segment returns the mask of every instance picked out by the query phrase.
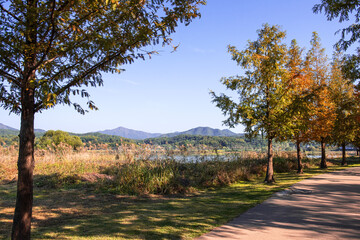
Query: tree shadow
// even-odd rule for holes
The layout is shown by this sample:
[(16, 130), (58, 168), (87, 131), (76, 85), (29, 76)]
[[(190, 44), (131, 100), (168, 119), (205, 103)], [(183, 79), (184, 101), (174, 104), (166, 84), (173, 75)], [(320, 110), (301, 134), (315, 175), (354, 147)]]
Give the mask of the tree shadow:
[[(296, 194), (286, 197), (289, 202), (285, 205), (275, 201), (267, 201), (260, 205), (256, 205), (268, 198), (272, 193), (281, 188), (277, 186), (242, 184), (185, 195), (163, 196), (122, 196), (98, 191), (90, 187), (81, 187), (66, 189), (55, 189), (46, 184), (42, 186), (35, 184), (34, 194), (33, 225), (32, 235), (34, 239), (64, 239), (81, 238), (104, 239), (126, 239), (130, 238), (147, 239), (178, 239), (195, 237), (234, 218), (248, 209), (257, 206), (228, 224), (237, 228), (255, 228), (260, 229), (270, 226), (304, 230), (312, 226), (320, 233), (324, 227), (331, 233), (337, 227), (343, 227), (343, 237), (355, 237), (353, 229), (360, 225), (359, 218), (355, 219), (349, 215), (338, 215), (339, 206), (350, 211), (356, 203), (348, 196), (359, 196), (360, 184), (340, 184), (336, 181), (325, 184), (321, 191), (314, 188), (324, 179), (321, 175), (314, 178), (314, 184), (307, 185), (303, 188), (311, 189), (314, 194), (306, 195)], [(13, 209), (15, 201), (16, 182), (5, 185), (0, 185), (0, 239), (9, 239)], [(296, 205), (299, 200), (309, 196), (314, 198), (309, 206)], [(337, 172), (333, 173), (334, 179), (345, 176), (352, 173), (347, 171), (344, 176)], [(215, 233), (220, 237), (226, 232), (236, 234), (233, 229)], [(325, 199), (328, 194), (336, 195), (330, 200)], [(325, 206), (329, 212), (322, 211)], [(288, 216), (282, 220), (281, 216)]]
[[(344, 171), (331, 173), (328, 177), (322, 175), (306, 180), (294, 185), (296, 187), (310, 191), (311, 192), (298, 191), (298, 194), (282, 195), (277, 195), (261, 204), (249, 210), (223, 227), (217, 228), (208, 235), (215, 238), (235, 237), (233, 239), (245, 239), (250, 234), (261, 231), (269, 231), (270, 228), (276, 228), (278, 233), (281, 229), (290, 230), (298, 230), (303, 236), (303, 238), (316, 238), (320, 236), (332, 236), (337, 239), (359, 239), (360, 216), (359, 207), (360, 197), (359, 168), (355, 168)], [(290, 239), (290, 232), (285, 232), (288, 236)], [(351, 175), (352, 181), (346, 178)], [(242, 231), (246, 229), (251, 233)]]
[[(121, 196), (97, 191), (91, 188), (59, 189), (51, 188), (52, 184), (45, 184), (35, 184), (34, 194), (33, 221), (32, 238), (37, 239), (48, 239), (79, 238), (86, 237), (98, 239), (118, 238), (163, 239), (179, 239), (198, 236), (212, 229), (214, 225), (220, 225), (235, 217), (240, 213), (257, 204), (270, 196), (271, 192), (255, 189), (251, 187), (230, 187), (220, 188), (215, 191), (205, 191), (188, 195), (160, 196)], [(0, 219), (8, 221), (5, 228), (1, 228), (0, 235), (6, 239), (10, 237), (11, 222), (15, 200), (14, 192), (16, 188), (14, 182), (13, 186), (8, 185), (6, 192), (1, 185), (0, 189), (6, 194), (0, 195), (0, 200), (6, 204), (12, 210), (6, 215), (0, 210)], [(44, 182), (44, 177), (36, 178)], [(49, 180), (54, 177), (48, 176)], [(220, 205), (225, 207), (219, 208)]]

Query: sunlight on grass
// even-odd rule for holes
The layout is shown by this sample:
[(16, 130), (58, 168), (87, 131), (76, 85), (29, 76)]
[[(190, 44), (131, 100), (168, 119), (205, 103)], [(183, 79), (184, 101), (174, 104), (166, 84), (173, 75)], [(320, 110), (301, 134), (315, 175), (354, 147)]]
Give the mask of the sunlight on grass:
[[(94, 185), (78, 184), (69, 174), (64, 178), (65, 184), (59, 185), (48, 185), (54, 181), (58, 181), (63, 179), (53, 175), (44, 175), (37, 179), (41, 184), (35, 186), (34, 192), (33, 225), (32, 235), (34, 239), (153, 239), (191, 239), (209, 231), (215, 227), (226, 223), (245, 211), (269, 198), (273, 193), (286, 188), (297, 182), (315, 175), (347, 168), (330, 163), (329, 169), (321, 170), (315, 164), (304, 170), (304, 174), (298, 175), (292, 170), (287, 173), (275, 173), (276, 183), (272, 184), (263, 184), (264, 172), (252, 175), (248, 181), (238, 181), (227, 186), (211, 184), (206, 187), (200, 187), (193, 191), (182, 194), (164, 195), (148, 194), (135, 196), (113, 193), (99, 189)], [(9, 239), (16, 195), (16, 182), (9, 182), (5, 184), (0, 184), (0, 239)], [(358, 159), (349, 158), (349, 162), (358, 163)], [(205, 169), (206, 165), (197, 164), (198, 169)], [(95, 170), (94, 166), (87, 166), (88, 171)], [(81, 164), (73, 166), (82, 170)], [(263, 168), (256, 167), (256, 171), (263, 171)], [(211, 162), (210, 167), (218, 166)], [(360, 164), (353, 164), (352, 166), (360, 166)], [(203, 176), (198, 172), (198, 176)]]

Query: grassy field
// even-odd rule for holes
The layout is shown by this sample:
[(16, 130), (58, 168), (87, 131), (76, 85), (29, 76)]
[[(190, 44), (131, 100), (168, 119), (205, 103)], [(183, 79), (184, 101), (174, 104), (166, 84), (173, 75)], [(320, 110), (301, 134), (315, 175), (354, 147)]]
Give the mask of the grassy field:
[[(74, 167), (68, 167), (66, 159), (62, 159), (62, 164), (55, 161), (51, 163), (49, 159), (43, 162), (40, 157), (35, 178), (33, 220), (32, 235), (33, 239), (191, 239), (229, 221), (243, 212), (268, 198), (275, 192), (288, 187), (296, 182), (314, 175), (343, 168), (337, 165), (335, 160), (327, 170), (321, 170), (312, 164), (305, 170), (303, 175), (297, 175), (294, 170), (276, 174), (277, 183), (269, 185), (263, 183), (263, 173), (253, 175), (248, 181), (241, 181), (220, 187), (214, 185), (206, 188), (196, 188), (183, 194), (156, 195), (151, 193), (133, 196), (107, 191), (94, 185), (81, 183), (52, 185), (39, 184), (57, 171), (64, 171), (60, 173), (69, 176), (80, 173), (101, 172), (102, 166), (109, 166), (110, 156), (103, 152), (97, 164), (93, 164), (88, 158), (80, 159), (72, 159)], [(0, 185), (0, 239), (9, 239), (16, 194), (16, 182), (3, 178)], [(349, 162), (354, 164), (360, 161), (352, 157)], [(9, 170), (12, 166), (7, 166)]]

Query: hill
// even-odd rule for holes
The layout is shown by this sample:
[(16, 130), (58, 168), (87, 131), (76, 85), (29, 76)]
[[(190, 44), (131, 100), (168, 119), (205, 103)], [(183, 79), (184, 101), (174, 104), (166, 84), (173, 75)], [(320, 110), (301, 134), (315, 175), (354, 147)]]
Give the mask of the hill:
[[(0, 125), (0, 136), (4, 136), (15, 135), (17, 136), (19, 134), (19, 130), (3, 124), (1, 122)], [(34, 131), (37, 137), (42, 136), (46, 131), (42, 129), (34, 129)]]
[(122, 127), (118, 127), (118, 128), (101, 131), (97, 131), (100, 133), (109, 135), (113, 135), (131, 139), (140, 140), (148, 138), (155, 138), (160, 136), (162, 134), (158, 133), (151, 133), (140, 131), (130, 129)]
[(17, 129), (10, 127), (1, 123), (0, 124), (0, 129), (5, 130), (19, 131)]
[(118, 128), (101, 131), (97, 132), (100, 133), (110, 135), (120, 136), (125, 138), (138, 140), (142, 140), (150, 138), (167, 137), (169, 138), (181, 135), (190, 135), (205, 136), (228, 137), (239, 136), (239, 134), (237, 134), (229, 130), (225, 129), (226, 130), (215, 129), (208, 127), (199, 127), (188, 130), (187, 131), (170, 133), (165, 134), (155, 133), (151, 133), (140, 131), (130, 129), (122, 127), (118, 127)]
[(208, 127), (198, 127), (186, 131), (180, 132), (170, 133), (161, 135), (160, 137), (173, 137), (181, 135), (190, 135), (207, 136), (226, 137), (238, 136), (240, 134), (237, 134), (229, 130), (225, 129), (226, 130), (215, 129)]
[[(169, 138), (181, 135), (192, 135), (201, 136), (224, 137), (231, 137), (242, 136), (242, 134), (237, 134), (229, 130), (225, 129), (226, 130), (215, 129), (208, 127), (199, 127), (191, 129), (181, 132), (176, 132), (164, 134), (156, 133), (152, 133), (130, 129), (122, 127), (119, 127), (114, 129), (109, 129), (101, 131), (97, 131), (96, 133), (108, 135), (117, 136), (124, 138), (136, 140), (142, 140), (152, 138), (165, 137)], [(3, 135), (18, 135), (19, 130), (0, 123), (0, 133)], [(36, 136), (42, 136), (46, 131), (42, 129), (35, 129)], [(94, 135), (94, 132), (83, 134), (84, 135)], [(77, 135), (82, 135), (80, 134), (74, 134)]]

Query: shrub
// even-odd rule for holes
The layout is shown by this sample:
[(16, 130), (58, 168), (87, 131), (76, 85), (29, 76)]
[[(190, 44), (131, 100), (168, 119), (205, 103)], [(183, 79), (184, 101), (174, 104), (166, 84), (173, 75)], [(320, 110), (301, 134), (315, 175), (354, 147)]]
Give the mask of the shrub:
[(61, 131), (59, 130), (55, 131), (53, 130), (49, 130), (39, 139), (38, 146), (41, 148), (51, 147), (55, 148), (57, 146), (61, 144), (66, 144), (70, 146), (75, 150), (76, 150), (84, 145), (83, 144), (81, 140), (78, 136), (73, 136), (66, 132)]
[[(240, 181), (246, 181), (251, 179), (253, 175), (259, 175), (264, 173), (265, 169), (266, 161), (262, 160), (245, 160), (239, 159), (230, 161), (218, 160), (220, 159), (189, 162), (181, 162), (169, 159), (162, 160), (159, 159), (155, 160), (139, 160), (115, 165), (105, 168), (102, 173), (114, 176), (114, 180), (112, 186), (110, 186), (111, 190), (122, 194), (172, 194), (189, 192), (194, 190), (209, 187), (215, 187), (227, 185)], [(104, 188), (110, 188), (107, 184)]]

